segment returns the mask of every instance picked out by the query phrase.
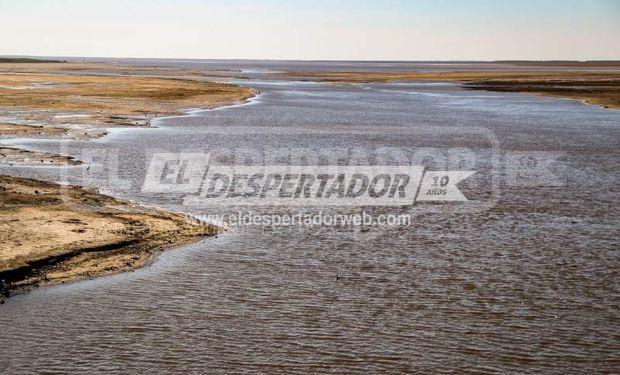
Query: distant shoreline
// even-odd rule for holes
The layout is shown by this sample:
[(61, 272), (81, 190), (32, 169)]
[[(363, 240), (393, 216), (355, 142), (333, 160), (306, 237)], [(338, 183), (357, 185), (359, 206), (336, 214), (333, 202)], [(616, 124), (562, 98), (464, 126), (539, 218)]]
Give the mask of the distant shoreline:
[(64, 60), (42, 59), (37, 58), (19, 57), (0, 57), (0, 64), (5, 63), (66, 63), (66, 61)]
[[(281, 73), (278, 75), (302, 80), (338, 83), (382, 83), (404, 81), (443, 81), (460, 83), (464, 89), (508, 92), (529, 93), (561, 98), (577, 99), (589, 104), (597, 105), (606, 108), (620, 109), (620, 62), (618, 62), (616, 70), (602, 71), (574, 70), (575, 66), (566, 66), (571, 70), (537, 71), (511, 71), (507, 70), (497, 71), (490, 70), (480, 71), (410, 72), (387, 73), (383, 72), (292, 72)], [(532, 63), (529, 67), (534, 69), (538, 63)]]

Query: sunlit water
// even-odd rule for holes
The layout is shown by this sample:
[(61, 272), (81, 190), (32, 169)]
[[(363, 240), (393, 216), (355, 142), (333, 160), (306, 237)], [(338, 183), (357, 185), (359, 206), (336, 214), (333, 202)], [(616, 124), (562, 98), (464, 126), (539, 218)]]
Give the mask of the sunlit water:
[[(195, 207), (184, 205), (180, 194), (146, 194), (140, 191), (152, 152), (209, 152), (215, 164), (298, 164), (301, 155), (324, 164), (423, 164), (430, 170), (472, 168), (479, 173), (462, 187), (472, 202), (395, 208), (363, 208), (371, 212), (412, 213), (415, 221), (409, 226), (358, 228), (303, 227), (233, 228), (224, 235), (163, 253), (151, 266), (130, 273), (46, 288), (11, 298), (0, 309), (0, 365), (3, 373), (78, 372), (314, 373), (431, 372), (463, 371), (537, 373), (618, 372), (618, 292), (618, 176), (620, 159), (620, 111), (605, 110), (576, 101), (463, 90), (453, 84), (401, 84), (339, 85), (266, 80), (258, 76), (243, 84), (260, 89), (262, 94), (249, 104), (158, 120), (156, 129), (118, 129), (97, 142), (13, 141), (24, 146), (92, 159), (91, 168), (3, 168), (0, 172), (99, 187), (102, 191), (147, 205), (196, 214), (249, 210), (245, 207)], [(556, 186), (510, 184), (506, 156), (525, 151), (555, 152), (559, 156), (552, 171), (561, 178)], [(297, 208), (251, 207), (257, 213), (297, 212)], [(332, 208), (328, 212), (361, 212), (362, 208)], [(403, 151), (405, 156), (386, 156), (386, 151)]]

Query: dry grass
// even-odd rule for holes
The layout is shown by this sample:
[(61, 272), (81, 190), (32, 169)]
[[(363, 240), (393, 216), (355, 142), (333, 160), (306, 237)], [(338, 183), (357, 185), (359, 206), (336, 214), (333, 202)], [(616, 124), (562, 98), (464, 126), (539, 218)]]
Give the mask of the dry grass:
[(0, 60), (0, 73), (53, 73), (60, 74), (69, 73), (100, 74), (102, 73), (121, 76), (134, 75), (153, 77), (199, 78), (208, 77), (220, 77), (224, 74), (234, 72), (239, 72), (242, 70), (236, 69), (216, 68), (204, 66), (184, 66), (148, 65), (126, 64), (95, 62), (82, 63), (78, 62), (44, 63), (4, 63)]
[(471, 89), (505, 92), (514, 92), (533, 93), (547, 96), (567, 98), (583, 100), (587, 103), (602, 106), (606, 108), (620, 108), (620, 73), (616, 76), (565, 77), (546, 79), (535, 78), (512, 79), (487, 79), (465, 83), (464, 87)]
[[(205, 73), (196, 70), (204, 68), (189, 68), (181, 70), (171, 67), (127, 66), (112, 64), (46, 63), (18, 63), (12, 64), (0, 64), (0, 108), (11, 123), (0, 123), (0, 136), (58, 137), (73, 138), (93, 138), (106, 134), (102, 128), (116, 126), (149, 126), (151, 117), (179, 114), (188, 108), (209, 108), (243, 102), (256, 94), (254, 90), (224, 83), (204, 81)], [(52, 155), (9, 152), (11, 157), (0, 158), (0, 164), (21, 164), (32, 159), (36, 165), (44, 159), (43, 163), (57, 164), (63, 160)], [(23, 156), (24, 160), (16, 160), (17, 156)]]
[(28, 64), (39, 63), (59, 63), (64, 62), (66, 61), (59, 60), (45, 59), (35, 58), (13, 57), (0, 57), (0, 63), (19, 64), (30, 63)]
[(147, 114), (174, 114), (185, 108), (209, 108), (224, 104), (240, 102), (254, 95), (252, 90), (228, 84), (180, 79), (130, 76), (103, 76), (72, 74), (15, 73), (2, 73), (0, 77), (0, 106), (24, 109), (42, 109), (60, 112), (75, 112), (91, 114), (98, 119), (120, 116), (143, 116)]
[(41, 136), (45, 136), (64, 135), (69, 131), (67, 129), (54, 127), (35, 126), (29, 125), (23, 125), (8, 123), (0, 123), (0, 134), (7, 135), (15, 135), (32, 137)]

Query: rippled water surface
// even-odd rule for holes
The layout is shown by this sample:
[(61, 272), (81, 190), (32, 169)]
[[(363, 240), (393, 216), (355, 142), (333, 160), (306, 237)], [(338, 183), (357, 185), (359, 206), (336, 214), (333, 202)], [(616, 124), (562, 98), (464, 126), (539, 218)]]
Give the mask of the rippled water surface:
[[(360, 228), (302, 227), (236, 227), (224, 235), (163, 253), (151, 266), (126, 274), (45, 288), (9, 299), (0, 309), (0, 373), (64, 372), (297, 373), (400, 372), (583, 373), (620, 371), (618, 256), (619, 217), (620, 111), (606, 110), (569, 100), (463, 90), (454, 85), (429, 83), (342, 85), (267, 80), (258, 76), (241, 83), (261, 90), (261, 95), (250, 104), (158, 120), (155, 129), (116, 129), (107, 137), (93, 142), (14, 141), (20, 145), (93, 159), (91, 168), (44, 168), (2, 169), (6, 173), (96, 186), (109, 193), (145, 204), (193, 214), (218, 214), (247, 207), (187, 207), (179, 194), (146, 194), (140, 191), (152, 152), (210, 152), (214, 164), (295, 164), (300, 155), (333, 164), (423, 164), (431, 169), (470, 167), (479, 173), (462, 187), (472, 202), (464, 204), (419, 205), (409, 208), (364, 208), (372, 212), (410, 212), (415, 220), (408, 226)], [(511, 184), (510, 155), (541, 150), (557, 156), (552, 170), (560, 179), (558, 184)], [(252, 208), (259, 213), (297, 212), (298, 208)], [(328, 212), (351, 213), (363, 208), (335, 208)]]

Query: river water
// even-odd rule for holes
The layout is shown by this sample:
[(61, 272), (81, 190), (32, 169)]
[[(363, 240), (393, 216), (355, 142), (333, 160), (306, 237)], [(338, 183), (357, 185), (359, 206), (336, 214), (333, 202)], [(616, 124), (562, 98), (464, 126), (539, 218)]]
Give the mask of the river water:
[[(365, 165), (416, 164), (431, 170), (473, 169), (478, 173), (461, 186), (470, 202), (416, 205), (404, 208), (350, 207), (322, 208), (329, 213), (411, 213), (410, 225), (358, 227), (300, 226), (233, 226), (226, 234), (162, 253), (151, 266), (129, 273), (45, 288), (10, 298), (0, 309), (0, 365), (4, 374), (83, 372), (276, 373), (361, 373), (386, 372), (583, 373), (620, 371), (618, 256), (619, 219), (620, 111), (602, 109), (576, 101), (517, 94), (468, 91), (446, 83), (408, 83), (340, 85), (265, 78), (264, 71), (279, 70), (269, 63), (240, 66), (247, 78), (238, 83), (259, 89), (262, 93), (249, 104), (155, 120), (156, 129), (112, 129), (109, 136), (93, 141), (10, 140), (12, 144), (71, 155), (88, 162), (89, 168), (2, 168), (0, 172), (98, 187), (104, 192), (146, 205), (187, 213), (215, 215), (250, 210), (260, 214), (318, 212), (316, 207), (207, 207), (183, 204), (183, 194), (146, 193), (141, 189), (152, 154), (158, 152), (211, 153), (211, 163), (256, 165), (319, 164)], [(534, 177), (521, 169), (523, 157), (550, 164)]]

